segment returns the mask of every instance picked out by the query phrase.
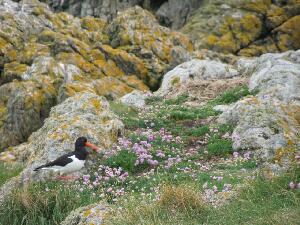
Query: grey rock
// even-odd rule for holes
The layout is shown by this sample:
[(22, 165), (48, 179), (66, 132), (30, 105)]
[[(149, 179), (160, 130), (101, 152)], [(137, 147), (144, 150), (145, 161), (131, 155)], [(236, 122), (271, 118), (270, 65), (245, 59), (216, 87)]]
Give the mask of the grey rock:
[(161, 87), (157, 92), (158, 95), (165, 95), (174, 87), (185, 83), (191, 80), (201, 80), (199, 79), (207, 80), (231, 78), (239, 75), (237, 71), (233, 66), (216, 61), (210, 60), (203, 60), (193, 59), (193, 60), (183, 63), (173, 69), (164, 75)]
[(93, 204), (88, 206), (82, 207), (79, 208), (71, 212), (67, 217), (61, 224), (62, 225), (84, 225), (88, 224), (99, 225), (103, 225), (104, 223), (104, 219), (105, 215), (109, 210), (107, 206), (103, 203), (96, 203), (98, 204)]
[(140, 91), (136, 90), (132, 92), (128, 94), (127, 94), (120, 99), (120, 101), (124, 104), (138, 108), (142, 108), (144, 107), (146, 103), (145, 104), (145, 99), (150, 96), (151, 96), (151, 92), (147, 92), (147, 93)]
[[(257, 96), (250, 96), (239, 101), (223, 112), (218, 119), (220, 123), (230, 123), (236, 126), (232, 136), (234, 150), (253, 150), (264, 163), (273, 160), (276, 155), (276, 160), (282, 167), (289, 168), (291, 161), (289, 160), (291, 154), (296, 154), (300, 142), (299, 133), (300, 103), (299, 99), (300, 93), (300, 66), (299, 62), (300, 56), (300, 51), (289, 51), (289, 52), (278, 54), (265, 54), (260, 57), (250, 61), (246, 60), (239, 61), (239, 69), (251, 76), (249, 86), (250, 90), (258, 90)], [(275, 165), (269, 168), (277, 168)]]
[(43, 179), (47, 179), (53, 175), (48, 172), (40, 171), (34, 173), (33, 168), (45, 163), (53, 160), (67, 152), (74, 150), (74, 144), (76, 139), (81, 136), (85, 136), (93, 143), (104, 149), (108, 148), (116, 141), (117, 137), (123, 133), (123, 123), (109, 110), (109, 104), (104, 97), (100, 97), (92, 93), (82, 92), (70, 97), (60, 104), (52, 108), (49, 118), (46, 119), (44, 124), (39, 130), (35, 132), (29, 137), (28, 142), (13, 148), (13, 153), (19, 157), (17, 158), (27, 165), (21, 175), (22, 180), (35, 181)]
[(157, 10), (155, 14), (158, 19), (160, 23), (173, 29), (178, 29), (182, 27), (186, 22), (189, 17), (194, 10), (199, 8), (203, 1), (201, 0), (169, 0), (162, 4), (160, 8)]
[(163, 1), (147, 0), (129, 0), (125, 1), (119, 0), (45, 0), (55, 11), (65, 11), (75, 16), (83, 17), (86, 16), (90, 16), (99, 17), (109, 21), (117, 17), (120, 12), (132, 7), (136, 6), (140, 6), (155, 13), (156, 16), (161, 24), (172, 28), (173, 29), (177, 29), (181, 27), (185, 24), (187, 19), (191, 14), (195, 10), (199, 8), (203, 1), (201, 0), (167, 0)]

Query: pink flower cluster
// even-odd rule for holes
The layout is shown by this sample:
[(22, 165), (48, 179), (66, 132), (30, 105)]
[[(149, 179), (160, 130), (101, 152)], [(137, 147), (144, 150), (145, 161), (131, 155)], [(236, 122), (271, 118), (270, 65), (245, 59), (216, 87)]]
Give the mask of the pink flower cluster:
[(182, 160), (180, 156), (178, 155), (175, 157), (169, 157), (166, 162), (165, 169), (169, 169), (170, 168), (177, 163), (180, 163)]
[[(103, 173), (103, 177), (104, 181), (108, 181), (107, 182), (113, 179), (119, 182), (124, 182), (128, 176), (128, 173), (123, 171), (123, 169), (119, 167), (120, 168), (111, 168), (107, 166), (100, 165), (98, 171), (101, 171)], [(96, 176), (96, 180), (97, 178), (99, 176)]]
[(223, 177), (221, 176), (210, 176), (211, 179), (219, 181), (223, 180)]
[(133, 152), (137, 155), (137, 159), (135, 163), (135, 166), (140, 165), (146, 163), (147, 163), (150, 165), (155, 166), (159, 163), (158, 162), (157, 160), (153, 160), (153, 157), (150, 152), (151, 146), (152, 148), (151, 144), (146, 141), (141, 141), (139, 144), (137, 143), (134, 144), (132, 148)]
[[(248, 151), (244, 153), (242, 158), (247, 161), (251, 159), (251, 153), (252, 152)], [(237, 159), (238, 158), (240, 157), (239, 153), (237, 152), (233, 152), (233, 158)]]

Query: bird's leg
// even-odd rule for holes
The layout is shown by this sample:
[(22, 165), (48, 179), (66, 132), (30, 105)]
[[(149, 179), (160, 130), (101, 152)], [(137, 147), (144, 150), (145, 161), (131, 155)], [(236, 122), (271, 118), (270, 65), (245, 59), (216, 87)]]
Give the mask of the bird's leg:
[(73, 176), (75, 175), (71, 176), (59, 176), (58, 179), (67, 181), (70, 180), (75, 180), (79, 179), (79, 176)]

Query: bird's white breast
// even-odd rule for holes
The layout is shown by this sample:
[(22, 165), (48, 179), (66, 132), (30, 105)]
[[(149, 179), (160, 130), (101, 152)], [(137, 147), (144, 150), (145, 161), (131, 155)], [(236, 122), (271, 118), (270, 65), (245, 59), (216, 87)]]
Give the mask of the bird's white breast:
[(80, 160), (73, 155), (74, 156), (68, 157), (72, 159), (72, 162), (68, 163), (66, 166), (62, 167), (59, 171), (62, 173), (71, 173), (79, 170), (83, 168), (85, 163), (85, 160)]

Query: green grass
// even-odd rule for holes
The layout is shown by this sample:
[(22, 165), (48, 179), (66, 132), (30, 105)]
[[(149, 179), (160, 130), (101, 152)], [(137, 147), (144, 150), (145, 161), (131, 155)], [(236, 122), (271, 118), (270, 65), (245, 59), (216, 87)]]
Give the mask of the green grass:
[[(49, 182), (45, 183), (41, 183), (33, 184), (23, 189), (16, 190), (4, 204), (5, 207), (0, 207), (0, 224), (3, 225), (51, 225), (58, 224), (73, 210), (79, 207), (87, 205), (95, 202), (100, 199), (96, 196), (92, 196), (91, 192), (85, 190), (81, 192), (72, 188), (68, 187), (63, 183), (57, 182)], [(50, 189), (47, 192), (46, 189)]]
[[(120, 225), (149, 224), (180, 224), (184, 225), (197, 224), (214, 224), (218, 225), (247, 224), (279, 224), (299, 224), (300, 218), (300, 190), (288, 190), (287, 185), (290, 181), (300, 179), (300, 171), (297, 170), (270, 181), (259, 176), (256, 180), (243, 189), (238, 197), (230, 203), (219, 208), (207, 207), (200, 204), (201, 200), (197, 200), (198, 203), (196, 207), (189, 208), (184, 206), (191, 204), (196, 200), (189, 195), (189, 197), (182, 199), (182, 196), (186, 194), (186, 189), (183, 189), (176, 194), (171, 194), (165, 191), (161, 193), (163, 199), (172, 199), (172, 201), (165, 201), (163, 206), (160, 199), (158, 202), (141, 201), (140, 199), (128, 199), (121, 205), (125, 210), (120, 213), (115, 214), (108, 222), (108, 224)], [(198, 196), (197, 191), (192, 194)], [(171, 195), (172, 198), (166, 198)], [(193, 188), (188, 189), (193, 191)]]
[(132, 130), (136, 129), (140, 127), (146, 127), (146, 125), (144, 121), (138, 118), (138, 113), (137, 109), (134, 108), (126, 105), (122, 103), (116, 102), (110, 102), (110, 107), (113, 112), (121, 118), (125, 126), (125, 128)]
[(22, 171), (22, 167), (19, 165), (12, 165), (1, 163), (0, 164), (0, 186), (4, 184), (5, 182), (11, 178), (16, 176)]
[(232, 141), (230, 140), (214, 138), (212, 138), (207, 146), (208, 156), (214, 156), (223, 157), (228, 155), (232, 153), (233, 152), (232, 145)]
[(129, 150), (122, 150), (115, 155), (111, 157), (106, 160), (105, 165), (109, 166), (110, 167), (116, 168), (120, 167), (126, 171), (130, 173), (134, 173), (137, 172), (137, 168), (134, 165), (137, 159), (137, 155), (132, 152), (127, 151)]
[(239, 86), (235, 88), (229, 90), (223, 93), (223, 94), (211, 101), (214, 105), (223, 104), (229, 104), (235, 102), (236, 102), (243, 97), (253, 94), (254, 93), (251, 93), (246, 85), (242, 85), (244, 86)]

